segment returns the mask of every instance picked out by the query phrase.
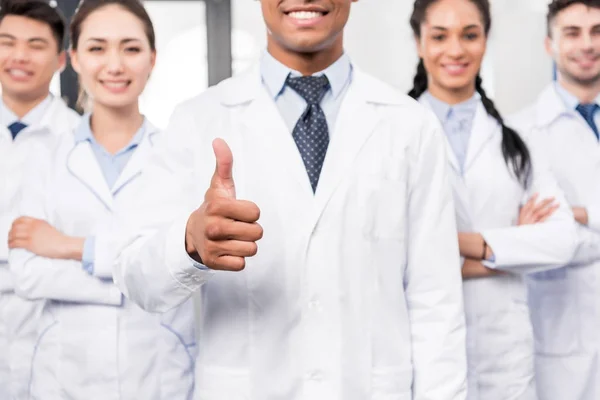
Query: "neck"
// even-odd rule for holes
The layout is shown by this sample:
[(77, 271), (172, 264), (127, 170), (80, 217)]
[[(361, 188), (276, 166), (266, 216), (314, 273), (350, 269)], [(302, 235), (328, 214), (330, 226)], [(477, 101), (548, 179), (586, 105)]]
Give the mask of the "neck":
[[(450, 105), (455, 105), (466, 101), (472, 98), (476, 90), (474, 81), (473, 83), (465, 87), (456, 89), (451, 89), (443, 88), (435, 84), (431, 84), (428, 86), (428, 90), (433, 97)], [(432, 82), (431, 78), (428, 82)]]
[(579, 84), (563, 77), (564, 76), (559, 75), (557, 79), (559, 84), (566, 90), (570, 93), (576, 97), (581, 104), (589, 104), (594, 102), (600, 93), (600, 78), (599, 80), (588, 85)]
[(326, 69), (338, 60), (343, 54), (343, 42), (340, 37), (333, 45), (326, 49), (319, 51), (307, 53), (300, 53), (283, 47), (278, 43), (269, 35), (267, 47), (268, 52), (277, 60), (289, 68), (299, 72), (304, 76), (309, 76)]
[(144, 119), (139, 110), (137, 102), (129, 107), (116, 108), (106, 107), (97, 103), (94, 104), (91, 120), (91, 128), (96, 140), (110, 151), (117, 151), (129, 142), (140, 128)]
[(3, 93), (2, 99), (6, 107), (12, 111), (20, 120), (44, 100), (49, 96), (49, 91), (47, 91), (41, 95), (29, 97), (23, 96), (13, 96), (7, 93)]

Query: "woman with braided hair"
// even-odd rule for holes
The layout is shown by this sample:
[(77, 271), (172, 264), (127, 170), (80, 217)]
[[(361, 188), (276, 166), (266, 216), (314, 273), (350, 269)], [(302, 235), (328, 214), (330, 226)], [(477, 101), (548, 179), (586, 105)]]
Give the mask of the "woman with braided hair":
[(440, 121), (446, 134), (448, 154), (456, 210), (459, 246), (462, 259), (463, 289), (467, 322), (467, 339), (469, 400), (535, 400), (533, 341), (523, 275), (532, 272), (544, 273), (566, 265), (574, 253), (576, 240), (573, 217), (561, 193), (543, 161), (525, 143), (535, 139), (522, 137), (507, 125), (491, 99), (487, 96), (479, 73), (491, 25), (490, 5), (488, 0), (415, 0), (411, 21), (420, 60), (410, 95), (432, 110)]

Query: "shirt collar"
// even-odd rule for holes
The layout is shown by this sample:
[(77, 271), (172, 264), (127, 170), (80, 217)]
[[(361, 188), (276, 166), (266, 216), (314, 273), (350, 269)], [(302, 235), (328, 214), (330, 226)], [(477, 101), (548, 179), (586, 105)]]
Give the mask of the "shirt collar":
[[(555, 89), (557, 93), (569, 111), (570, 110), (576, 110), (580, 103), (576, 96), (575, 96), (566, 89), (557, 81), (554, 82)], [(600, 104), (600, 95), (595, 100), (595, 104)]]
[(37, 105), (31, 110), (20, 120), (13, 111), (9, 109), (3, 101), (0, 101), (0, 116), (1, 120), (5, 126), (9, 126), (15, 122), (19, 121), (23, 123), (28, 126), (34, 126), (39, 124), (44, 116), (45, 113), (52, 102), (53, 96), (50, 94), (41, 102)]
[[(267, 51), (265, 51), (260, 62), (260, 68), (262, 79), (272, 97), (275, 99), (284, 91), (288, 76), (303, 76), (298, 72), (287, 67), (277, 60)], [(313, 76), (318, 76), (325, 75), (329, 81), (332, 94), (335, 99), (340, 95), (351, 80), (352, 72), (352, 67), (349, 56), (344, 53), (339, 59), (323, 71), (313, 74)]]
[[(84, 141), (88, 141), (93, 144), (97, 144), (91, 129), (91, 114), (85, 114), (82, 118), (80, 123), (76, 130), (75, 129), (74, 137), (76, 144)], [(118, 152), (117, 154), (130, 149), (139, 145), (143, 138), (147, 129), (148, 123), (146, 118), (144, 117), (143, 123), (131, 140), (128, 145)]]
[(451, 106), (447, 103), (440, 100), (435, 97), (427, 90), (424, 94), (426, 101), (430, 104), (433, 111), (440, 121), (445, 122), (453, 111), (462, 114), (475, 114), (479, 102), (481, 98), (480, 94), (476, 92), (471, 98), (463, 102)]

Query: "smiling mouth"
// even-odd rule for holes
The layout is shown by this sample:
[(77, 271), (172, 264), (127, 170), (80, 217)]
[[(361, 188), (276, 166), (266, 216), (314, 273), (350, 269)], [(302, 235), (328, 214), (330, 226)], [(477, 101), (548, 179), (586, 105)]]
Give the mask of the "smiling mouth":
[(126, 89), (131, 83), (131, 81), (129, 80), (115, 81), (108, 81), (100, 80), (100, 82), (103, 86), (111, 91), (116, 92), (122, 91)]
[(325, 11), (289, 11), (291, 12), (286, 12), (285, 14), (290, 17), (297, 20), (308, 20), (320, 18), (325, 16), (329, 13)]
[(19, 79), (25, 79), (32, 76), (33, 74), (31, 72), (16, 68), (10, 68), (5, 70), (8, 74), (14, 78)]

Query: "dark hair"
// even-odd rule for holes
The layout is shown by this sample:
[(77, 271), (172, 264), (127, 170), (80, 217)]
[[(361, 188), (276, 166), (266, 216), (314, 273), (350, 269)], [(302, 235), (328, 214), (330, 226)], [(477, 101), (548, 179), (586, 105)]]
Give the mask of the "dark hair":
[(551, 34), (551, 27), (552, 23), (558, 14), (565, 9), (571, 6), (577, 4), (581, 4), (593, 8), (600, 8), (600, 0), (554, 0), (548, 5), (547, 22), (547, 34), (550, 38)]
[[(507, 165), (511, 166), (512, 170), (519, 181), (524, 187), (528, 186), (531, 169), (530, 153), (526, 145), (517, 132), (510, 127), (506, 126), (502, 117), (496, 108), (492, 100), (488, 98), (482, 85), (482, 79), (478, 73), (474, 86), (481, 97), (482, 102), (488, 115), (492, 116), (502, 126), (502, 150), (503, 156)], [(425, 21), (427, 9), (438, 0), (416, 0), (410, 22), (415, 37), (421, 38), (421, 24)], [(409, 91), (409, 96), (417, 99), (427, 90), (428, 84), (428, 78), (423, 59), (420, 59), (414, 79), (413, 88)], [(479, 10), (483, 21), (485, 34), (488, 35), (491, 28), (491, 18), (490, 5), (488, 0), (470, 0)]]
[(81, 0), (77, 9), (71, 21), (70, 28), (70, 36), (71, 46), (73, 50), (77, 50), (78, 43), (82, 28), (83, 23), (91, 14), (99, 9), (109, 5), (118, 5), (137, 17), (144, 25), (146, 35), (150, 44), (152, 51), (156, 51), (156, 44), (155, 33), (152, 21), (141, 1), (137, 0)]
[(57, 43), (58, 52), (64, 51), (64, 43), (66, 27), (66, 21), (59, 9), (55, 6), (50, 5), (49, 1), (37, 0), (2, 0), (0, 3), (0, 22), (8, 15), (20, 16), (36, 20), (47, 24), (51, 29), (54, 37)]

